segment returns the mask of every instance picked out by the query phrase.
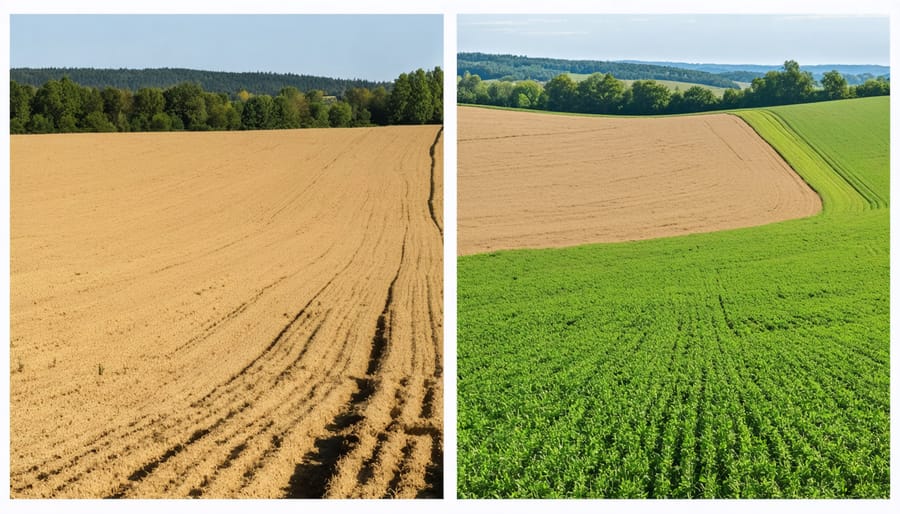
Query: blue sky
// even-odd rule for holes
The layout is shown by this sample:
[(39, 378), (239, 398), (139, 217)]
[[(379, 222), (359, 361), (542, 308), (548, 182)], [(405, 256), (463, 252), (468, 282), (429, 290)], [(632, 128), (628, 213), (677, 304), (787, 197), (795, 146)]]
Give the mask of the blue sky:
[(443, 23), (441, 15), (11, 15), (10, 20), (10, 67), (65, 67), (132, 68), (176, 67), (221, 71), (264, 71), (374, 80), (392, 80), (402, 72), (443, 65)]
[(747, 64), (780, 64), (791, 58), (802, 65), (825, 64), (872, 64), (889, 65), (889, 20), (887, 16), (877, 17), (820, 15), (509, 15), (460, 15), (458, 22), (458, 50), (574, 59), (618, 60), (631, 59), (641, 60)]

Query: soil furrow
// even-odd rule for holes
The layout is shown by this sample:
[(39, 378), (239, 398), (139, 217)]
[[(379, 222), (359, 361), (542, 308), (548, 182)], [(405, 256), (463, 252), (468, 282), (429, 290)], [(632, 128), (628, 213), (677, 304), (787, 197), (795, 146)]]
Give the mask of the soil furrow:
[[(653, 118), (629, 117), (582, 117), (465, 107), (459, 107), (459, 142), (467, 147), (459, 153), (458, 208), (458, 256), (509, 249), (562, 247), (593, 243), (631, 241), (748, 227), (815, 215), (822, 210), (821, 199), (774, 150), (735, 116), (722, 114)], [(646, 152), (648, 140), (655, 151)]]
[(430, 174), (430, 183), (429, 188), (428, 207), (431, 218), (441, 237), (443, 236), (443, 230), (441, 224), (439, 223), (435, 214), (434, 204), (435, 184), (435, 170), (436, 164), (435, 151), (443, 132), (443, 127), (441, 127), (436, 134), (435, 139), (431, 146), (430, 145), (429, 154), (431, 159)]
[[(373, 468), (394, 461), (406, 442), (368, 446), (385, 432), (406, 438), (411, 416), (429, 424), (440, 418), (440, 383), (425, 384), (440, 363), (441, 290), (431, 282), (441, 280), (442, 128), (402, 127), (228, 133), (70, 134), (11, 138), (10, 358), (15, 367), (10, 377), (10, 495), (14, 498), (141, 498), (329, 496), (329, 482), (362, 439)], [(388, 481), (372, 480), (341, 489), (346, 497), (382, 497)], [(413, 482), (435, 483), (441, 475), (407, 466)], [(416, 496), (412, 488), (401, 485), (401, 495)], [(392, 423), (395, 407), (404, 412)]]

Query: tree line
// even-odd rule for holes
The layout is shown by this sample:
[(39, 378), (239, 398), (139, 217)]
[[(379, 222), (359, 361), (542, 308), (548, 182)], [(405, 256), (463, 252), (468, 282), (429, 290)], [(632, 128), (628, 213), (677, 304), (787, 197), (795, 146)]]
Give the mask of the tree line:
[(759, 107), (859, 97), (890, 95), (890, 82), (883, 78), (871, 79), (857, 86), (850, 86), (838, 71), (824, 73), (820, 88), (810, 72), (801, 71), (798, 62), (790, 60), (785, 62), (782, 70), (767, 72), (764, 76), (753, 79), (749, 88), (741, 90), (726, 89), (720, 99), (710, 89), (700, 86), (693, 86), (683, 91), (673, 90), (653, 80), (636, 80), (629, 87), (611, 74), (594, 73), (578, 83), (567, 74), (557, 75), (544, 84), (531, 80), (514, 82), (504, 81), (484, 82), (478, 75), (468, 74), (458, 77), (457, 102), (555, 111), (600, 114), (674, 114), (749, 107)]
[(65, 76), (83, 86), (101, 89), (111, 87), (135, 91), (144, 87), (153, 87), (164, 89), (185, 82), (197, 83), (207, 91), (222, 92), (234, 92), (245, 90), (260, 94), (277, 95), (283, 87), (292, 86), (302, 91), (321, 90), (327, 96), (340, 96), (352, 88), (365, 88), (373, 90), (380, 86), (390, 87), (390, 82), (378, 82), (359, 79), (343, 79), (286, 73), (260, 72), (227, 72), (174, 68), (130, 69), (59, 68), (11, 68), (10, 79), (20, 83), (38, 87), (51, 80), (59, 80)]
[[(716, 74), (737, 82), (750, 83), (755, 78), (764, 76), (765, 72), (745, 71), (724, 71)], [(877, 75), (870, 73), (853, 73), (841, 72), (843, 78), (847, 81), (848, 85), (861, 85), (870, 80), (875, 80), (879, 78), (888, 79), (888, 74)], [(824, 73), (838, 70), (828, 70), (823, 73), (812, 72), (815, 79), (820, 82), (824, 77)]]
[(713, 73), (657, 64), (586, 60), (571, 60), (520, 56), (462, 52), (457, 55), (458, 70), (462, 73), (468, 72), (473, 75), (479, 75), (483, 80), (499, 79), (510, 81), (529, 79), (540, 81), (546, 81), (562, 73), (591, 74), (596, 73), (611, 74), (624, 80), (639, 79), (670, 80), (737, 89), (738, 85), (734, 81)]
[(400, 74), (390, 87), (379, 86), (371, 90), (364, 87), (352, 87), (340, 96), (326, 95), (324, 91), (315, 89), (304, 92), (293, 86), (283, 86), (276, 95), (256, 94), (243, 90), (233, 94), (206, 91), (197, 83), (183, 82), (164, 89), (155, 87), (141, 87), (135, 91), (113, 87), (102, 88), (82, 86), (68, 77), (49, 81), (38, 87), (10, 80), (10, 130), (12, 134), (35, 133), (172, 131), (283, 129), (318, 127), (353, 127), (377, 125), (443, 123), (443, 71), (437, 67), (428, 71), (420, 70)]

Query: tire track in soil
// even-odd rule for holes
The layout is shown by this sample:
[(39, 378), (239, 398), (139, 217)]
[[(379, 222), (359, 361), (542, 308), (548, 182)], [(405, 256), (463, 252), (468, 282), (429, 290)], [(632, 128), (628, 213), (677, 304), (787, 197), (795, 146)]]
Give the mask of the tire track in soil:
[[(266, 355), (302, 315), (305, 311), (333, 281), (335, 277), (332, 277), (310, 300), (297, 314), (276, 336), (264, 350), (264, 351), (242, 370), (230, 378), (222, 387), (229, 385), (245, 374), (252, 366)], [(138, 482), (150, 473), (141, 470), (153, 469), (183, 451), (186, 447), (199, 439), (196, 434), (204, 430), (194, 431), (187, 443), (179, 444), (167, 449), (162, 455), (146, 463), (129, 475), (129, 482)], [(98, 450), (96, 446), (99, 441), (94, 441), (92, 448), (84, 452), (77, 458), (62, 467), (54, 469), (44, 477), (56, 475), (66, 469), (73, 467), (81, 457), (96, 454)], [(191, 405), (191, 408), (198, 409), (214, 397), (220, 386), (216, 386), (210, 393)], [(131, 488), (125, 484), (121, 484), (113, 496), (121, 497)], [(196, 424), (199, 420), (195, 418), (180, 419), (182, 425)], [(227, 406), (240, 400), (239, 396), (225, 401)], [(220, 417), (207, 431), (211, 430), (221, 424)], [(338, 274), (343, 273), (352, 262), (351, 258)], [(132, 436), (142, 431), (139, 429), (124, 435)], [(253, 399), (257, 402), (265, 393), (261, 392)], [(321, 324), (321, 322), (312, 332), (310, 339), (314, 336)], [(245, 402), (242, 411), (253, 402)], [(103, 433), (111, 438), (111, 430)], [(88, 468), (82, 475), (89, 473), (92, 468)], [(147, 424), (144, 429), (150, 429), (151, 425)], [(299, 361), (299, 357), (294, 361), (294, 365)], [(300, 357), (305, 353), (305, 346)], [(232, 417), (230, 412), (226, 419)], [(61, 488), (55, 490), (60, 493)], [(283, 375), (285, 369), (278, 377)], [(74, 481), (66, 481), (71, 484)]]
[(430, 176), (430, 182), (428, 202), (429, 213), (434, 224), (442, 238), (443, 236), (443, 230), (441, 224), (438, 222), (436, 217), (433, 203), (435, 190), (435, 169), (436, 163), (435, 154), (436, 148), (443, 132), (443, 126), (441, 126), (437, 133), (433, 142), (429, 149), (429, 154), (431, 159)]
[[(229, 395), (241, 388), (233, 388), (219, 393), (220, 388), (224, 389), (240, 379), (261, 374), (265, 365), (256, 365), (271, 354), (276, 346), (282, 342), (285, 337), (308, 309), (331, 285), (335, 279), (343, 275), (359, 254), (364, 243), (360, 243), (347, 263), (322, 286), (291, 320), (284, 326), (263, 351), (241, 370), (229, 378), (225, 383), (218, 386), (201, 399), (191, 404), (191, 408), (198, 409), (209, 404), (224, 395)], [(147, 463), (128, 477), (129, 483), (120, 484), (116, 492), (110, 497), (122, 497), (149, 474), (141, 471), (148, 468), (152, 470), (179, 454), (190, 445), (200, 440), (194, 432), (186, 444), (178, 444), (166, 450), (163, 454)], [(275, 376), (275, 384), (279, 382), (284, 375), (290, 373), (291, 368), (297, 365), (306, 352), (308, 346), (304, 345), (298, 357), (285, 369)], [(266, 395), (266, 391), (261, 390), (252, 401), (245, 402), (239, 413), (260, 400)], [(226, 396), (224, 402), (225, 407), (241, 400), (239, 395)], [(322, 326), (321, 321), (312, 331), (306, 342), (311, 340)], [(221, 424), (218, 419), (204, 434), (217, 428)], [(254, 373), (248, 373), (254, 367), (260, 368)], [(190, 423), (198, 423), (195, 419)], [(313, 320), (311, 316), (306, 321)], [(200, 496), (199, 492), (193, 496)]]
[(351, 396), (345, 408), (335, 416), (330, 425), (326, 427), (333, 435), (315, 440), (316, 452), (308, 453), (304, 458), (305, 462), (297, 465), (286, 489), (285, 498), (325, 498), (328, 482), (334, 476), (338, 461), (352, 450), (359, 439), (353, 432), (353, 428), (365, 418), (358, 411), (372, 395), (377, 385), (376, 373), (379, 367), (390, 336), (386, 321), (391, 309), (395, 286), (404, 262), (406, 251), (407, 228), (404, 237), (399, 264), (387, 290), (384, 306), (377, 320), (365, 377), (356, 379), (358, 389)]
[[(360, 253), (363, 244), (361, 243), (356, 249), (346, 265), (333, 276), (326, 285), (321, 288), (307, 304), (303, 310), (307, 310), (314, 301), (319, 303), (317, 299), (325, 292), (335, 279), (343, 276), (349, 266), (355, 262), (356, 258)], [(289, 364), (287, 368), (278, 373), (274, 383), (277, 385), (285, 376), (290, 374), (292, 367), (296, 367), (304, 355), (309, 347), (309, 343), (315, 336), (322, 325), (320, 322), (307, 339), (299, 355)], [(303, 313), (302, 311), (296, 315), (292, 321), (288, 323), (276, 337), (278, 344), (282, 343), (287, 334), (291, 334), (290, 330)], [(258, 366), (262, 369), (249, 373), (250, 369), (254, 364), (253, 362), (239, 373), (229, 379), (228, 385), (245, 375), (252, 377), (263, 373), (262, 365)], [(255, 360), (261, 360), (274, 352), (274, 346), (270, 344)], [(188, 495), (196, 497), (203, 495), (203, 483), (198, 487), (190, 490)], [(332, 374), (329, 374), (319, 380), (313, 385), (312, 390), (314, 391), (316, 387), (326, 381)], [(296, 404), (296, 408), (301, 408), (305, 403), (313, 401), (311, 397)], [(287, 399), (297, 395), (298, 391), (296, 389), (282, 398)], [(272, 437), (283, 437), (288, 430), (283, 430), (279, 436)], [(202, 401), (192, 405), (192, 407), (199, 407)], [(209, 480), (204, 477), (204, 484), (209, 485)], [(263, 414), (260, 418), (267, 418), (270, 414)], [(188, 468), (193, 469), (197, 464), (188, 465)], [(222, 441), (226, 442), (230, 440), (230, 436)], [(218, 465), (217, 470), (222, 469), (223, 465)], [(275, 375), (274, 372), (267, 374), (271, 376)], [(227, 457), (226, 462), (233, 460)], [(379, 243), (381, 240), (381, 235), (379, 235)], [(252, 426), (252, 422), (246, 426)], [(168, 491), (167, 485), (164, 489)], [(240, 386), (236, 388), (240, 391)], [(205, 398), (202, 400), (207, 400), (210, 398)], [(216, 444), (221, 444), (218, 440)], [(340, 371), (344, 371), (343, 367)], [(295, 419), (295, 422), (300, 420)]]
[[(442, 448), (440, 443), (441, 433), (431, 418), (419, 426), (409, 426), (401, 417), (436, 416), (434, 387), (435, 379), (421, 380), (402, 373), (398, 375), (392, 368), (398, 364), (396, 356), (404, 350), (393, 343), (395, 326), (406, 328), (402, 319), (398, 319), (396, 296), (403, 271), (413, 268), (406, 262), (418, 262), (421, 256), (409, 256), (411, 233), (407, 227), (397, 269), (388, 288), (383, 308), (376, 323), (365, 376), (356, 379), (357, 387), (343, 408), (332, 420), (326, 433), (316, 439), (315, 450), (307, 453), (296, 466), (284, 490), (285, 498), (314, 498), (356, 496), (363, 497), (421, 496), (438, 497), (442, 496), (441, 475)], [(402, 477), (407, 474), (418, 476), (420, 482), (428, 481), (430, 485), (413, 489), (408, 486), (400, 487)], [(410, 384), (414, 379), (433, 387), (430, 394), (420, 388), (412, 395)], [(417, 351), (416, 336), (409, 341), (414, 368)], [(433, 330), (433, 310), (429, 301), (425, 314)], [(435, 329), (427, 338), (436, 349), (439, 343)], [(423, 434), (428, 440), (427, 446), (416, 442)], [(423, 287), (429, 297), (433, 293), (429, 283)], [(437, 364), (430, 374), (439, 376), (440, 368)], [(407, 283), (404, 279), (404, 291), (417, 283)], [(423, 457), (414, 455), (422, 449), (428, 454)], [(407, 214), (407, 226), (416, 226)], [(432, 217), (432, 226), (439, 228), (436, 218)], [(434, 145), (429, 153), (434, 164)], [(433, 204), (429, 204), (428, 213), (433, 214)], [(440, 132), (435, 139), (435, 145), (439, 140)], [(389, 356), (392, 360), (390, 364), (385, 361)]]
[[(309, 346), (309, 342), (315, 338), (322, 325), (321, 322), (307, 338), (307, 342), (297, 357), (289, 364), (287, 368), (276, 376), (274, 384), (276, 385), (283, 380), (285, 376), (290, 374), (292, 369), (297, 366), (299, 362), (303, 359)], [(197, 488), (191, 490), (190, 496), (198, 497), (204, 495), (204, 488), (214, 481), (215, 477), (211, 480), (206, 480)], [(216, 466), (217, 471), (225, 468), (230, 467), (230, 461), (234, 460), (234, 455), (230, 455), (224, 462)], [(271, 435), (273, 443), (282, 440), (290, 428), (281, 431), (280, 433)], [(304, 399), (297, 403), (292, 410), (300, 409), (307, 403), (309, 403), (309, 399)], [(261, 436), (272, 424), (268, 424), (260, 433), (256, 434), (257, 437)], [(260, 417), (263, 419), (274, 417), (279, 417), (267, 414)], [(341, 276), (346, 269), (345, 267), (334, 277)], [(294, 392), (286, 397), (289, 398), (295, 396)], [(324, 381), (324, 379), (313, 386), (316, 387)], [(315, 296), (317, 297), (323, 292), (321, 291)], [(251, 477), (256, 472), (251, 472)], [(246, 441), (242, 444), (246, 445)], [(299, 418), (294, 421), (299, 421)], [(289, 423), (288, 427), (292, 426)], [(253, 424), (252, 422), (248, 427)], [(282, 335), (287, 332), (283, 332)], [(246, 475), (244, 478), (248, 478)]]
[[(359, 487), (345, 490), (345, 496), (440, 496), (440, 288), (432, 286), (439, 279), (442, 227), (436, 214), (436, 157), (442, 131), (431, 126), (349, 130), (338, 138), (340, 145), (368, 145), (366, 149), (334, 150), (321, 158), (311, 150), (345, 131), (278, 131), (264, 136), (283, 139), (273, 151), (254, 151), (256, 134), (192, 134), (183, 145), (144, 137), (109, 139), (106, 135), (98, 148), (131, 155), (135, 145), (161, 145), (146, 152), (162, 157), (143, 183), (143, 173), (127, 177), (137, 183), (126, 185), (139, 192), (143, 186), (158, 192), (163, 203), (175, 190), (200, 195), (188, 204), (216, 206), (173, 223), (167, 234), (173, 249), (207, 231), (212, 213), (229, 219), (259, 220), (259, 229), (240, 224), (233, 226), (238, 236), (223, 244), (223, 237), (201, 237), (189, 252), (176, 251), (190, 260), (174, 258), (160, 249), (160, 259), (176, 265), (149, 267), (138, 278), (129, 277), (125, 269), (107, 275), (128, 284), (129, 294), (147, 292), (142, 303), (157, 312), (157, 348), (141, 347), (142, 332), (153, 333), (133, 322), (95, 342), (102, 355), (149, 359), (124, 369), (141, 369), (142, 373), (78, 374), (68, 361), (81, 354), (95, 361), (79, 323), (88, 321), (87, 307), (59, 321), (58, 327), (69, 327), (74, 351), (52, 372), (11, 378), (11, 398), (18, 407), (35, 396), (24, 387), (39, 385), (50, 392), (51, 408), (71, 418), (59, 403), (81, 405), (83, 419), (106, 422), (92, 434), (89, 423), (69, 438), (54, 435), (67, 417), (44, 430), (51, 438), (35, 447), (28, 428), (32, 410), (12, 409), (11, 431), (16, 439), (11, 453), (11, 497), (275, 497), (284, 493), (299, 460), (313, 452), (327, 456), (337, 441), (341, 446), (370, 437), (358, 431), (372, 423), (384, 430), (374, 435), (382, 443), (366, 450), (371, 458), (359, 470), (375, 478), (384, 462), (394, 463), (392, 479), (384, 488), (378, 480), (358, 478)], [(214, 315), (192, 291), (203, 290), (203, 270), (219, 270), (225, 278), (256, 266), (257, 285), (233, 285), (210, 297), (216, 303), (225, 300), (232, 306)], [(177, 163), (188, 149), (197, 152), (197, 159), (234, 158), (234, 150), (245, 151), (254, 158), (210, 167), (234, 185), (206, 187), (203, 166), (186, 178), (167, 162), (167, 154)], [(80, 174), (86, 188), (79, 201), (102, 189), (91, 185), (107, 180), (87, 159), (76, 174), (65, 158), (69, 137), (45, 138), (60, 147), (52, 184)], [(28, 174), (31, 151), (14, 138), (12, 191), (25, 202), (29, 191), (54, 191)], [(13, 294), (17, 287), (46, 287), (16, 274), (17, 264), (28, 254), (49, 247), (63, 255), (84, 253), (84, 247), (67, 247), (70, 238), (52, 239), (43, 247), (14, 246), (11, 250)], [(306, 175), (276, 162), (281, 158), (273, 153), (300, 153), (285, 160), (329, 171), (310, 174), (312, 184), (281, 188), (280, 180), (303, 180)], [(111, 320), (125, 312), (131, 302), (115, 291), (91, 309)], [(64, 191), (47, 201), (13, 206), (13, 236), (26, 229), (19, 222), (28, 209), (57, 210)], [(12, 353), (33, 345), (27, 322), (35, 317), (17, 318), (11, 325)], [(52, 287), (36, 299), (62, 303), (77, 284)], [(391, 276), (374, 264), (385, 262), (395, 241), (401, 257)], [(321, 225), (332, 222), (307, 204), (320, 201), (335, 221), (323, 230), (296, 217), (312, 215), (309, 220)], [(102, 392), (102, 405), (127, 400), (128, 410), (106, 412), (89, 395)], [(256, 199), (270, 194), (277, 213), (254, 212)], [(274, 326), (285, 307), (299, 293), (302, 307)], [(243, 172), (248, 165), (275, 171), (251, 180)], [(232, 370), (214, 382), (204, 375), (204, 367)], [(378, 282), (388, 286), (380, 311), (374, 311)], [(385, 408), (373, 406), (373, 397), (393, 396), (394, 403)], [(71, 382), (65, 395), (55, 394), (53, 382)], [(103, 282), (92, 275), (93, 292), (110, 292)], [(175, 176), (179, 189), (159, 187), (160, 181)], [(363, 326), (375, 327), (363, 352)], [(224, 149), (210, 150), (210, 140), (227, 139)], [(402, 197), (403, 222), (391, 222)], [(249, 344), (263, 328), (271, 340)], [(195, 360), (227, 348), (224, 356), (205, 361)], [(218, 203), (202, 195), (227, 193)], [(157, 210), (177, 216), (180, 209), (161, 207)], [(411, 424), (404, 420), (412, 413), (423, 421)], [(410, 475), (427, 487), (411, 487)], [(294, 259), (314, 251), (315, 259)], [(121, 200), (135, 210), (143, 204)], [(335, 459), (334, 469), (343, 469), (344, 462)], [(234, 219), (230, 212), (249, 211)], [(114, 197), (109, 209), (120, 209)]]

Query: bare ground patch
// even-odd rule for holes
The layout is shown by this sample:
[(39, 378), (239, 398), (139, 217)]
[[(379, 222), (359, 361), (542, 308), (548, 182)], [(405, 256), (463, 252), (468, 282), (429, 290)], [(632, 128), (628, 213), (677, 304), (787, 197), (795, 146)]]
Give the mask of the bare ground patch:
[(441, 159), (439, 126), (257, 132), (18, 136), (11, 137), (11, 268), (10, 493), (12, 497), (408, 497), (441, 495), (442, 429), (442, 278)]
[(504, 249), (559, 247), (588, 243), (638, 240), (753, 226), (813, 215), (821, 210), (821, 199), (753, 130), (737, 117), (721, 114), (658, 118), (580, 117), (460, 107), (458, 145), (458, 254), (464, 255)]

